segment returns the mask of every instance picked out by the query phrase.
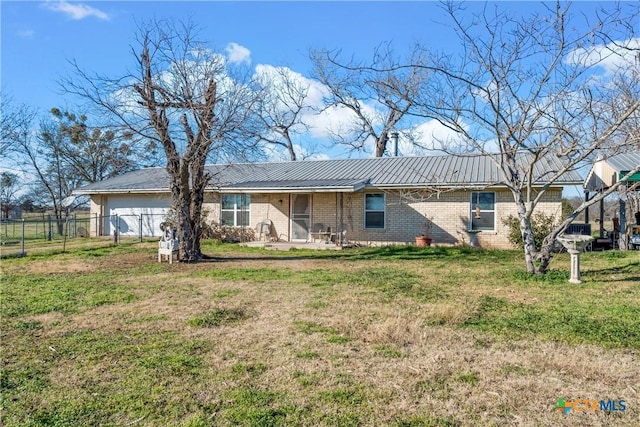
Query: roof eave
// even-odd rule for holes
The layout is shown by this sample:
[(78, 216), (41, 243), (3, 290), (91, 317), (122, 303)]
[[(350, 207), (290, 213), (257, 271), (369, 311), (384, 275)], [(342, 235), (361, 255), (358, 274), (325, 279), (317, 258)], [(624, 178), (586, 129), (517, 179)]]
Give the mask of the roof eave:
[(72, 192), (73, 195), (100, 195), (107, 194), (105, 195), (114, 194), (149, 194), (168, 193), (171, 191), (167, 188), (163, 189), (119, 189), (87, 190), (79, 189)]
[(290, 187), (223, 187), (216, 190), (218, 192), (224, 194), (237, 193), (258, 194), (262, 193), (266, 194), (285, 193), (324, 193), (347, 192), (356, 192), (362, 190), (365, 186), (363, 183), (362, 185), (346, 186), (312, 186)]

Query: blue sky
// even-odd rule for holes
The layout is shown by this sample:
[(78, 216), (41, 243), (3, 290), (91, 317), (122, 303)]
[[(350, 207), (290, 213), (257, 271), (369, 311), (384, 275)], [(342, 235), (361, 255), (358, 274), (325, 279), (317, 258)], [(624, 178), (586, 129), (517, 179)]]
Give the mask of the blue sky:
[[(408, 51), (416, 41), (452, 53), (459, 47), (436, 1), (393, 2), (387, 1), (328, 2), (264, 1), (260, 2), (178, 1), (4, 1), (0, 2), (1, 24), (1, 94), (10, 96), (14, 102), (38, 109), (43, 117), (52, 106), (79, 112), (78, 101), (61, 94), (57, 82), (61, 77), (71, 73), (70, 60), (76, 61), (83, 69), (112, 77), (123, 76), (134, 62), (130, 49), (139, 24), (152, 20), (167, 18), (185, 21), (189, 19), (202, 28), (201, 39), (208, 41), (212, 49), (256, 67), (265, 66), (285, 66), (305, 77), (309, 77), (310, 65), (308, 54), (310, 48), (342, 49), (344, 53), (362, 59), (370, 59), (374, 48), (384, 42), (391, 41), (397, 52)], [(525, 16), (543, 7), (540, 2), (511, 1), (487, 3), (490, 8), (494, 6)], [(595, 10), (613, 3), (577, 1), (572, 5), (572, 12), (580, 18), (571, 22), (579, 26), (583, 21), (582, 14), (593, 17)], [(478, 11), (487, 4), (483, 2), (468, 2), (465, 7), (470, 11)], [(346, 157), (347, 152), (330, 152), (330, 157)], [(317, 132), (312, 138), (322, 138)]]
[[(60, 96), (57, 80), (70, 72), (69, 60), (75, 60), (83, 68), (111, 76), (122, 75), (132, 60), (130, 49), (138, 23), (157, 18), (190, 19), (203, 28), (202, 38), (210, 42), (212, 48), (222, 52), (231, 45), (245, 48), (252, 66), (263, 64), (288, 67), (306, 76), (309, 70), (308, 48), (341, 48), (346, 53), (368, 58), (375, 47), (385, 41), (392, 41), (397, 50), (408, 49), (415, 40), (449, 50), (456, 47), (436, 3), (428, 1), (398, 2), (304, 2), (130, 1), (96, 1), (74, 2), (52, 0), (48, 1), (1, 1), (1, 81), (3, 94), (8, 94), (16, 101), (46, 111), (55, 106), (74, 108), (74, 100)], [(541, 5), (533, 2), (501, 2), (499, 6), (526, 14)], [(591, 13), (606, 2), (577, 2), (574, 11)], [(483, 3), (473, 2), (467, 6), (471, 9), (482, 7)]]
[(17, 100), (46, 110), (60, 102), (56, 80), (70, 70), (67, 60), (74, 59), (84, 68), (111, 75), (121, 74), (132, 58), (129, 48), (138, 22), (158, 18), (191, 19), (204, 29), (202, 35), (217, 50), (222, 51), (232, 42), (249, 49), (252, 64), (284, 65), (306, 75), (309, 67), (308, 48), (341, 48), (346, 52), (370, 54), (375, 46), (390, 39), (398, 46), (409, 46), (413, 41), (439, 37), (440, 31), (432, 20), (438, 9), (434, 2), (219, 2), (207, 1), (185, 2), (158, 1), (126, 2), (68, 2), (2, 1), (2, 90), (10, 94)]

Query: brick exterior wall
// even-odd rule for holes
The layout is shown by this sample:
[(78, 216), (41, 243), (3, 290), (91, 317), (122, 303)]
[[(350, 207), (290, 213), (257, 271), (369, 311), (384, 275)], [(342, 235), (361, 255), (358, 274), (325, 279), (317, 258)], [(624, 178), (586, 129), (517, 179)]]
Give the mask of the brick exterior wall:
[(271, 221), (272, 225), (272, 237), (280, 241), (289, 241), (289, 209), (290, 199), (289, 194), (279, 193), (274, 194), (251, 194), (250, 217), (250, 223), (254, 230), (258, 223), (266, 221)]
[(211, 193), (209, 192), (205, 194), (203, 202), (203, 216), (205, 216), (205, 221), (209, 223), (219, 223), (221, 214), (220, 207), (220, 193)]
[[(364, 193), (355, 193), (345, 196), (345, 211), (347, 235), (349, 241), (356, 241), (361, 244), (368, 245), (393, 244), (410, 244), (415, 242), (415, 237), (425, 231), (425, 218), (430, 218), (433, 224), (430, 231), (435, 245), (455, 245), (469, 242), (469, 235), (465, 232), (469, 227), (471, 200), (470, 191), (455, 191), (434, 196), (424, 201), (409, 201), (398, 192), (385, 192), (385, 203), (386, 207), (385, 226), (384, 230), (371, 230), (364, 227)], [(508, 229), (501, 221), (511, 215), (517, 216), (516, 206), (513, 201), (513, 196), (509, 190), (495, 190), (496, 196), (496, 231), (482, 231), (477, 236), (480, 246), (488, 248), (511, 248), (512, 246), (508, 240)], [(562, 188), (555, 188), (546, 192), (543, 200), (537, 205), (536, 212), (542, 212), (560, 219)]]
[[(469, 191), (444, 192), (424, 200), (403, 196), (399, 191), (385, 191), (385, 229), (366, 229), (364, 225), (364, 205), (366, 192), (346, 193), (311, 193), (312, 207), (310, 225), (313, 232), (319, 227), (330, 227), (333, 231), (346, 229), (348, 241), (365, 245), (414, 244), (416, 236), (425, 230), (425, 218), (430, 218), (433, 224), (430, 231), (434, 245), (455, 245), (469, 242), (468, 228), (471, 203)], [(289, 242), (291, 229), (289, 218), (291, 195), (287, 193), (269, 194), (252, 194), (250, 208), (250, 227), (255, 229), (258, 223), (268, 220), (272, 222), (272, 237)], [(505, 189), (492, 190), (496, 193), (496, 231), (481, 231), (477, 236), (480, 246), (488, 248), (512, 248), (507, 237), (508, 231), (501, 221), (511, 215), (517, 215), (511, 192)], [(535, 210), (560, 219), (562, 188), (551, 188), (546, 194)], [(220, 194), (208, 192), (203, 206), (209, 222), (220, 223)], [(107, 196), (94, 195), (91, 199), (91, 217), (102, 216), (106, 207)], [(91, 235), (100, 235), (102, 225), (92, 220), (91, 225)], [(381, 193), (374, 190), (367, 193)]]

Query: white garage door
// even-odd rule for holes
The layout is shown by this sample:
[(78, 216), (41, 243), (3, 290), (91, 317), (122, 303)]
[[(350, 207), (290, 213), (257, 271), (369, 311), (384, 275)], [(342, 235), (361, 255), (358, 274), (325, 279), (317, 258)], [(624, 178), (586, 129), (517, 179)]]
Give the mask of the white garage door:
[(107, 211), (110, 216), (106, 226), (108, 235), (112, 235), (117, 223), (119, 226), (119, 234), (125, 236), (139, 236), (142, 228), (142, 236), (147, 237), (155, 236), (157, 237), (163, 235), (159, 225), (166, 220), (166, 216), (170, 208), (170, 198), (167, 196), (152, 196), (133, 195), (129, 196), (109, 196), (107, 204)]

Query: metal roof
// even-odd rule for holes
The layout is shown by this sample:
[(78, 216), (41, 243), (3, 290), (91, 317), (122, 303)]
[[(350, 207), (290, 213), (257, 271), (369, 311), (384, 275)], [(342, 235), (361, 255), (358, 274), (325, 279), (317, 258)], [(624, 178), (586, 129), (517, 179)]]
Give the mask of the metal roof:
[(640, 151), (635, 153), (629, 153), (619, 154), (608, 158), (605, 161), (618, 172), (623, 173), (631, 171), (640, 166)]
[(74, 194), (120, 193), (137, 193), (164, 192), (168, 191), (169, 180), (166, 168), (160, 167), (142, 169), (130, 172), (102, 181), (90, 184), (74, 191)]
[[(461, 188), (499, 186), (504, 182), (498, 166), (490, 155), (445, 155), (447, 156), (397, 157), (301, 161), (207, 165), (207, 171), (213, 176), (208, 187), (213, 190), (250, 192), (301, 191), (358, 191), (365, 187), (385, 189), (433, 186)], [(89, 185), (76, 190), (75, 194), (91, 194), (125, 192), (156, 192), (169, 190), (169, 180), (165, 168), (150, 168), (132, 172), (101, 182)], [(543, 184), (563, 166), (559, 159), (550, 157), (536, 163), (533, 171), (535, 184)], [(556, 181), (556, 185), (577, 185), (584, 181), (576, 171), (566, 173)], [(519, 157), (522, 165), (528, 165), (528, 155), (524, 154)], [(521, 173), (525, 173), (527, 168), (523, 166)]]
[[(590, 191), (600, 191), (610, 187), (629, 172), (640, 167), (640, 152), (621, 153), (607, 158), (599, 158), (592, 166), (583, 184), (584, 188)], [(636, 182), (640, 181), (640, 172), (635, 172), (628, 180), (628, 182)]]
[(272, 193), (285, 191), (288, 192), (353, 192), (361, 190), (367, 185), (367, 181), (346, 179), (339, 179), (335, 180), (299, 180), (277, 181), (245, 181), (234, 184), (226, 185), (220, 188), (221, 192), (229, 193), (238, 192)]

